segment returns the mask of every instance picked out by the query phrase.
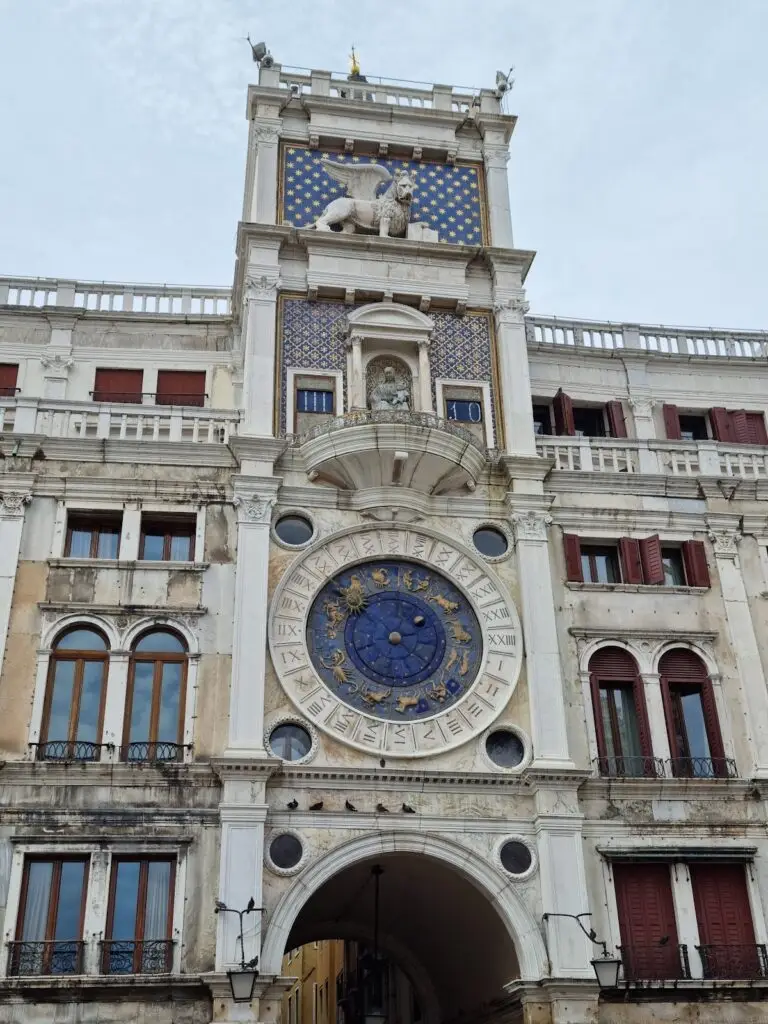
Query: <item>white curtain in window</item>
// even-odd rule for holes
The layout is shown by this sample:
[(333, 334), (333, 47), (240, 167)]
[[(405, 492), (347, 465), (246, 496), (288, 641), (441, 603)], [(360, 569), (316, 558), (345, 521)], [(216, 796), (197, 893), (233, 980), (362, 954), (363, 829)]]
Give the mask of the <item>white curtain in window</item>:
[(49, 862), (33, 862), (29, 864), (28, 879), (22, 935), (22, 940), (31, 942), (44, 941), (46, 937), (46, 929), (53, 864)]
[(168, 931), (168, 913), (170, 890), (171, 863), (154, 861), (149, 863), (147, 886), (144, 936), (144, 940), (161, 940), (169, 938)]

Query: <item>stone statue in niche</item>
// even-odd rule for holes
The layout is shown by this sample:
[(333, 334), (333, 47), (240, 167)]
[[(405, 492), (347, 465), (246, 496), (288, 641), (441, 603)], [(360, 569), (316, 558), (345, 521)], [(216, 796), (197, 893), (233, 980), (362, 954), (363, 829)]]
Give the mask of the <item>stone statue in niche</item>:
[[(320, 163), (328, 175), (346, 187), (349, 196), (338, 198), (330, 202), (312, 227), (320, 231), (330, 231), (332, 226), (339, 225), (344, 233), (353, 233), (359, 231), (376, 232), (381, 236), (404, 237), (410, 220), (410, 210), (415, 184), (407, 171), (397, 170), (393, 177), (385, 167), (379, 164), (343, 164), (324, 157)], [(379, 184), (392, 182), (381, 197), (376, 194)]]
[(391, 410), (396, 411), (411, 411), (411, 374), (407, 367), (398, 360), (384, 358), (372, 360), (368, 365), (366, 374), (369, 408), (374, 412)]

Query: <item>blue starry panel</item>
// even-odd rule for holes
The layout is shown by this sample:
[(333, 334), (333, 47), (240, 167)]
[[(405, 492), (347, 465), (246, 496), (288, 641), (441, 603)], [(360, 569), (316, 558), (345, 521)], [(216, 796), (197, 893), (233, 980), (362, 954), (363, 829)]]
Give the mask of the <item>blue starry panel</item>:
[[(438, 231), (440, 242), (480, 245), (485, 241), (483, 226), (482, 170), (478, 165), (437, 163), (352, 155), (336, 152), (313, 150), (298, 146), (284, 146), (283, 153), (281, 221), (297, 227), (307, 227), (316, 221), (330, 201), (346, 194), (345, 187), (330, 177), (319, 162), (324, 156), (340, 163), (379, 163), (393, 173), (397, 169), (407, 170), (413, 177), (415, 189), (411, 210), (411, 221), (419, 221)], [(389, 185), (380, 185), (377, 194), (382, 195)]]
[[(345, 324), (349, 307), (338, 301), (309, 301), (305, 298), (293, 298), (285, 296), (281, 298), (282, 360), (281, 406), (280, 427), (286, 430), (286, 367), (299, 367), (321, 371), (346, 370)], [(461, 379), (487, 381), (493, 385), (491, 319), (489, 313), (468, 313), (463, 316), (447, 311), (431, 311), (430, 315), (435, 324), (430, 351), (430, 361), (433, 378)]]
[(307, 621), (307, 642), (313, 666), (327, 687), (349, 706), (374, 716), (395, 721), (426, 718), (456, 703), (469, 690), (478, 673), (482, 659), (482, 629), (468, 601), (453, 583), (430, 568), (403, 560), (384, 560), (357, 565), (328, 581), (314, 601)]

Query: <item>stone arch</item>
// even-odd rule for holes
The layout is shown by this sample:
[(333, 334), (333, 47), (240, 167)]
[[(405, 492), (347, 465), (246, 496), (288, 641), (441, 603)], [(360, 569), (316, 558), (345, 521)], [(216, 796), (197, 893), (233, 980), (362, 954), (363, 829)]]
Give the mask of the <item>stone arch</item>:
[(693, 642), (683, 639), (671, 639), (662, 643), (654, 653), (652, 671), (658, 675), (660, 661), (663, 655), (674, 649), (681, 649), (686, 650), (697, 656), (703, 663), (709, 676), (719, 678), (721, 673), (710, 652)]
[(77, 627), (90, 628), (103, 634), (107, 640), (109, 652), (120, 648), (120, 640), (119, 635), (111, 620), (107, 617), (85, 612), (78, 612), (63, 616), (52, 623), (43, 631), (41, 638), (41, 649), (48, 650), (52, 649), (57, 639), (67, 631)]
[(588, 675), (590, 671), (589, 667), (591, 659), (599, 650), (609, 647), (615, 647), (623, 650), (633, 658), (641, 674), (649, 670), (649, 661), (642, 651), (629, 642), (621, 638), (601, 637), (585, 645), (581, 651), (579, 668), (581, 675)]
[(401, 832), (382, 832), (356, 838), (341, 845), (308, 867), (279, 901), (268, 923), (262, 948), (261, 969), (266, 974), (280, 974), (282, 957), (292, 926), (309, 898), (327, 882), (346, 868), (375, 857), (395, 853), (416, 854), (442, 862), (480, 891), (498, 914), (516, 951), (521, 980), (537, 980), (548, 975), (548, 958), (541, 933), (534, 918), (515, 889), (516, 884), (503, 876), (477, 854), (463, 846), (438, 836)]
[(374, 404), (375, 390), (385, 377), (385, 371), (391, 369), (394, 373), (394, 381), (397, 387), (407, 393), (407, 405), (403, 411), (413, 411), (413, 376), (410, 368), (404, 360), (396, 356), (387, 354), (374, 356), (365, 365), (365, 396), (367, 408), (373, 408)]
[(176, 617), (156, 616), (147, 616), (130, 625), (123, 633), (123, 643), (126, 650), (131, 650), (142, 634), (154, 630), (166, 630), (177, 634), (185, 642), (189, 656), (199, 654), (199, 641), (194, 631)]

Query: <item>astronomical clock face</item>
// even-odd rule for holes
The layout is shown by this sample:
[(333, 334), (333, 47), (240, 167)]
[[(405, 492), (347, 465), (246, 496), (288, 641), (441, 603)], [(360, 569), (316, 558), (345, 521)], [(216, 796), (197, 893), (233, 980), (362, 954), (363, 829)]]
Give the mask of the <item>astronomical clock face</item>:
[(360, 749), (406, 757), (422, 756), (463, 743), (488, 726), (510, 700), (520, 668), (520, 632), (517, 617), (486, 568), (466, 552), (423, 531), (381, 528), (352, 531), (308, 551), (283, 579), (273, 601), (270, 625), (271, 655), (282, 684), (302, 714), (324, 730)]

